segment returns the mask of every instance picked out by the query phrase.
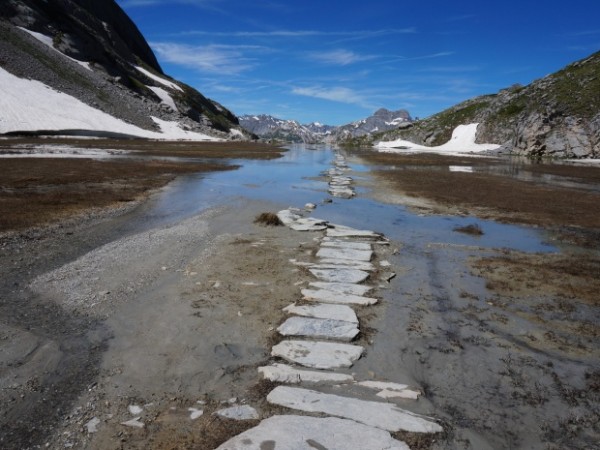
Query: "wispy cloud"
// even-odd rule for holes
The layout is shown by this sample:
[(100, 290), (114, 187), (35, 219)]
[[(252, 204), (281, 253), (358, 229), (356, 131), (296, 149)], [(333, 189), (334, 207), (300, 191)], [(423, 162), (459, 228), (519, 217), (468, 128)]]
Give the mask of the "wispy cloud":
[(367, 97), (360, 93), (352, 89), (343, 87), (331, 87), (314, 86), (312, 87), (296, 87), (291, 90), (293, 94), (327, 100), (337, 102), (357, 105), (366, 108), (373, 109), (374, 107), (367, 99)]
[[(310, 37), (358, 37), (365, 38), (385, 35), (414, 33), (417, 31), (413, 26), (408, 28), (396, 29), (368, 30), (346, 31), (301, 30), (287, 30), (257, 31), (243, 31), (221, 32), (210, 32), (202, 30), (190, 30), (179, 33), (179, 35), (197, 35), (199, 36), (208, 35), (212, 37), (271, 37), (297, 38)], [(147, 0), (138, 0), (142, 2)]]
[(236, 74), (250, 69), (255, 66), (255, 60), (244, 55), (243, 50), (259, 48), (255, 46), (236, 46), (218, 45), (196, 46), (174, 43), (167, 43), (155, 42), (150, 45), (158, 55), (161, 61), (168, 62), (191, 68), (203, 72), (226, 74)]
[(322, 63), (332, 65), (344, 66), (355, 63), (370, 60), (376, 58), (376, 55), (363, 55), (347, 50), (340, 49), (326, 52), (313, 52), (308, 55), (309, 59)]
[(475, 72), (482, 70), (482, 66), (472, 65), (466, 65), (462, 66), (458, 65), (456, 66), (437, 66), (424, 68), (419, 70), (419, 72), (447, 73)]

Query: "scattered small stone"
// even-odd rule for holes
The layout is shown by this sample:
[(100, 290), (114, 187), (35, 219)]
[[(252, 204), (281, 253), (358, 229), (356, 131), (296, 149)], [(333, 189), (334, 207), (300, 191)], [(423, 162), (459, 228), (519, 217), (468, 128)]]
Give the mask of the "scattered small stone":
[(136, 417), (130, 420), (125, 422), (120, 423), (122, 424), (122, 425), (135, 428), (144, 428), (144, 423), (139, 420), (140, 418), (141, 417)]
[(308, 203), (306, 204), (305, 205), (305, 209), (311, 211), (317, 208), (317, 205), (313, 203)]
[(236, 420), (255, 420), (259, 418), (259, 415), (255, 408), (248, 405), (238, 405), (216, 411), (214, 414), (218, 415), (225, 418)]
[(143, 412), (143, 408), (137, 405), (129, 405), (128, 407), (128, 411), (133, 415), (138, 415), (142, 413)]
[(203, 415), (203, 411), (204, 410), (191, 407), (187, 409), (190, 413), (190, 418), (191, 420), (195, 420), (202, 416)]
[(98, 426), (101, 422), (99, 418), (97, 417), (93, 417), (92, 419), (87, 422), (85, 426), (87, 430), (88, 433), (96, 433), (98, 430)]

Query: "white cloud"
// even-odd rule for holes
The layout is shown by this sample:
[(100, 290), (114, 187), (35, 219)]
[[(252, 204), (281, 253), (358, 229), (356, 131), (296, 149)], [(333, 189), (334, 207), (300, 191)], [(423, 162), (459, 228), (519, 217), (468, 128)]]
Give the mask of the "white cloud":
[(377, 56), (371, 55), (361, 55), (352, 51), (340, 49), (326, 52), (315, 52), (310, 54), (308, 58), (325, 64), (338, 65), (343, 66), (367, 60), (373, 59)]
[[(367, 30), (345, 31), (300, 30), (284, 30), (262, 31), (243, 31), (221, 32), (210, 32), (202, 30), (192, 30), (179, 33), (182, 35), (209, 35), (213, 37), (286, 37), (290, 38), (313, 37), (350, 37), (359, 39), (380, 36), (388, 34), (390, 35), (399, 34), (409, 34), (416, 33), (416, 28), (410, 26), (409, 28), (395, 29)], [(138, 0), (141, 1), (158, 1), (156, 0)]]
[(203, 72), (227, 74), (236, 74), (251, 69), (254, 65), (254, 61), (250, 58), (244, 56), (242, 50), (255, 47), (243, 46), (228, 46), (218, 45), (196, 46), (174, 43), (165, 43), (155, 42), (150, 45), (158, 55), (159, 60), (191, 68)]
[(373, 105), (367, 100), (367, 97), (351, 89), (343, 87), (339, 87), (327, 88), (319, 86), (315, 86), (311, 87), (296, 87), (291, 90), (293, 94), (327, 100), (337, 102), (349, 104), (354, 104), (366, 108), (373, 109)]

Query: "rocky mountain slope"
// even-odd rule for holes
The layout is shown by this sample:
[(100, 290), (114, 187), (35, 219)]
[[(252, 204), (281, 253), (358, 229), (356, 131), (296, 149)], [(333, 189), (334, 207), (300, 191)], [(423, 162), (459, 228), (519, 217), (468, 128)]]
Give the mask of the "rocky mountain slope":
[(247, 130), (263, 139), (288, 142), (301, 143), (316, 143), (323, 142), (331, 133), (331, 131), (334, 127), (313, 123), (305, 126), (294, 120), (286, 120), (277, 118), (269, 115), (262, 114), (260, 115), (244, 115), (239, 117), (240, 125)]
[(410, 126), (412, 120), (407, 110), (392, 111), (382, 108), (377, 111), (370, 117), (339, 127), (321, 124), (317, 122), (303, 125), (296, 121), (279, 119), (268, 115), (246, 115), (240, 117), (240, 124), (249, 131), (263, 139), (303, 143), (312, 143), (335, 142), (361, 136), (369, 136), (373, 133)]
[(402, 138), (423, 145), (441, 145), (449, 139), (454, 128), (461, 124), (478, 123), (477, 143), (489, 142), (502, 145), (503, 150), (517, 154), (530, 156), (575, 157), (600, 157), (600, 51), (557, 72), (535, 81), (526, 86), (515, 85), (496, 94), (473, 98), (419, 122), (409, 129), (381, 133), (361, 139), (347, 140), (352, 144), (371, 144), (377, 141), (388, 141)]
[[(90, 134), (110, 135), (111, 130), (101, 130), (99, 126), (82, 126), (78, 129), (68, 126), (84, 112), (95, 117), (108, 115), (127, 125), (126, 130), (142, 129), (134, 135), (194, 138), (195, 134), (224, 138), (249, 136), (239, 126), (238, 119), (224, 107), (204, 96), (194, 89), (165, 75), (146, 41), (135, 25), (114, 0), (3, 0), (0, 4), (0, 64), (1, 76), (0, 91), (4, 99), (4, 112), (0, 110), (0, 134), (27, 132)], [(26, 80), (34, 80), (54, 90), (49, 97), (67, 99), (54, 94), (61, 93), (68, 96), (69, 104), (77, 104), (72, 117), (62, 109), (66, 130), (60, 130), (60, 121), (52, 120), (50, 124), (40, 123), (45, 116), (39, 115), (35, 104), (30, 106), (31, 120), (27, 118), (27, 105), (17, 108), (14, 89)], [(41, 92), (39, 83), (31, 83), (32, 91)], [(39, 106), (49, 99), (39, 98)], [(20, 122), (13, 120), (18, 113)], [(14, 102), (8, 105), (10, 97)]]

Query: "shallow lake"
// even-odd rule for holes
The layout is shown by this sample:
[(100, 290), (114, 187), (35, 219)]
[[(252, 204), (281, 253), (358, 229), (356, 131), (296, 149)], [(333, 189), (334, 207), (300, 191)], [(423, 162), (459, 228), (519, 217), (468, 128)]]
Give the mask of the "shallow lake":
[[(238, 170), (180, 177), (166, 188), (148, 206), (145, 220), (156, 224), (174, 222), (235, 199), (246, 198), (274, 202), (278, 208), (301, 207), (310, 202), (318, 205), (312, 216), (349, 226), (379, 231), (394, 240), (410, 243), (440, 243), (477, 246), (491, 248), (507, 248), (530, 252), (551, 252), (557, 250), (545, 241), (545, 237), (539, 230), (522, 226), (507, 225), (471, 217), (431, 215), (419, 215), (400, 205), (374, 200), (365, 188), (357, 188), (357, 196), (351, 199), (333, 198), (332, 203), (322, 203), (331, 196), (327, 192), (327, 180), (322, 173), (331, 167), (337, 150), (327, 146), (307, 146), (295, 145), (282, 158), (268, 161), (256, 161), (240, 160), (231, 162), (242, 166)], [(351, 171), (347, 173), (357, 181), (371, 178), (368, 166), (354, 163), (348, 158)], [(485, 233), (481, 236), (474, 236), (458, 233), (453, 229), (472, 224), (478, 224)]]

